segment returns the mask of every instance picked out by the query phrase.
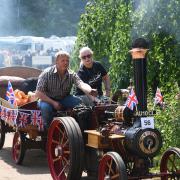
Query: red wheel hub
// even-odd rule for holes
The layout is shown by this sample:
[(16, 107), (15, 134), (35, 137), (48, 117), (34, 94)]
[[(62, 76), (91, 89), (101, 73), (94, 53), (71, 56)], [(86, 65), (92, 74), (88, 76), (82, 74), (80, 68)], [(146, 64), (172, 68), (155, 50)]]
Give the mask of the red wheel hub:
[(64, 155), (63, 154), (63, 150), (62, 146), (58, 145), (57, 146), (55, 149), (55, 152), (54, 153), (56, 157)]

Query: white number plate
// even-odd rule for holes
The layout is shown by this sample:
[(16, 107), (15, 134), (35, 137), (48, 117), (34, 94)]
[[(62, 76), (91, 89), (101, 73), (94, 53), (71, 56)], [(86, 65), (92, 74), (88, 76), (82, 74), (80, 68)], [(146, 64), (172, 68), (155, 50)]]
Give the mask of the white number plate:
[(150, 128), (154, 129), (154, 117), (141, 117), (141, 125), (142, 129)]

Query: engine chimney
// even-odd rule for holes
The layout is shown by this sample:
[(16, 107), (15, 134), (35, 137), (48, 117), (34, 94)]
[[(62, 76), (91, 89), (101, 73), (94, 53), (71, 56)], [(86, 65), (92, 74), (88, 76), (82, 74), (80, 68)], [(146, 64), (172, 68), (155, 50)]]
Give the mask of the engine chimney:
[(132, 55), (134, 70), (134, 78), (135, 92), (138, 100), (138, 104), (137, 107), (138, 111), (147, 111), (147, 79), (146, 74), (147, 76), (147, 71), (146, 66), (147, 68), (147, 63), (146, 54), (148, 50), (148, 44), (146, 40), (142, 38), (139, 38), (135, 40), (132, 45), (132, 50), (130, 50), (131, 55)]

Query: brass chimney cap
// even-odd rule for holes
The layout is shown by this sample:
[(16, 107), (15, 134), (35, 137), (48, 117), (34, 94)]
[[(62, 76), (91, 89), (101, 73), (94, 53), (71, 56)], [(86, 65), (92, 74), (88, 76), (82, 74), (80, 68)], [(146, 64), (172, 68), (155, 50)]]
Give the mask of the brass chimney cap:
[(146, 53), (149, 49), (149, 45), (148, 41), (143, 38), (138, 38), (134, 40), (132, 44), (132, 48), (129, 52), (131, 53), (132, 57), (132, 59), (140, 59), (145, 58), (146, 54)]
[(134, 48), (129, 51), (131, 54), (133, 59), (141, 59), (145, 57), (146, 53), (149, 49), (138, 48)]

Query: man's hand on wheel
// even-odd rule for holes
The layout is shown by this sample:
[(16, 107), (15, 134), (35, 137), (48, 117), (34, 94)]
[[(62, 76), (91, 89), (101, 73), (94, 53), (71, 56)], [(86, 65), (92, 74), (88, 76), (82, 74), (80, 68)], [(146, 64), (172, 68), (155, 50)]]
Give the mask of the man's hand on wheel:
[(54, 101), (53, 103), (53, 107), (57, 110), (61, 110), (62, 109), (62, 105), (58, 102)]
[(90, 95), (95, 96), (95, 98), (98, 94), (97, 89), (92, 89), (90, 93)]

